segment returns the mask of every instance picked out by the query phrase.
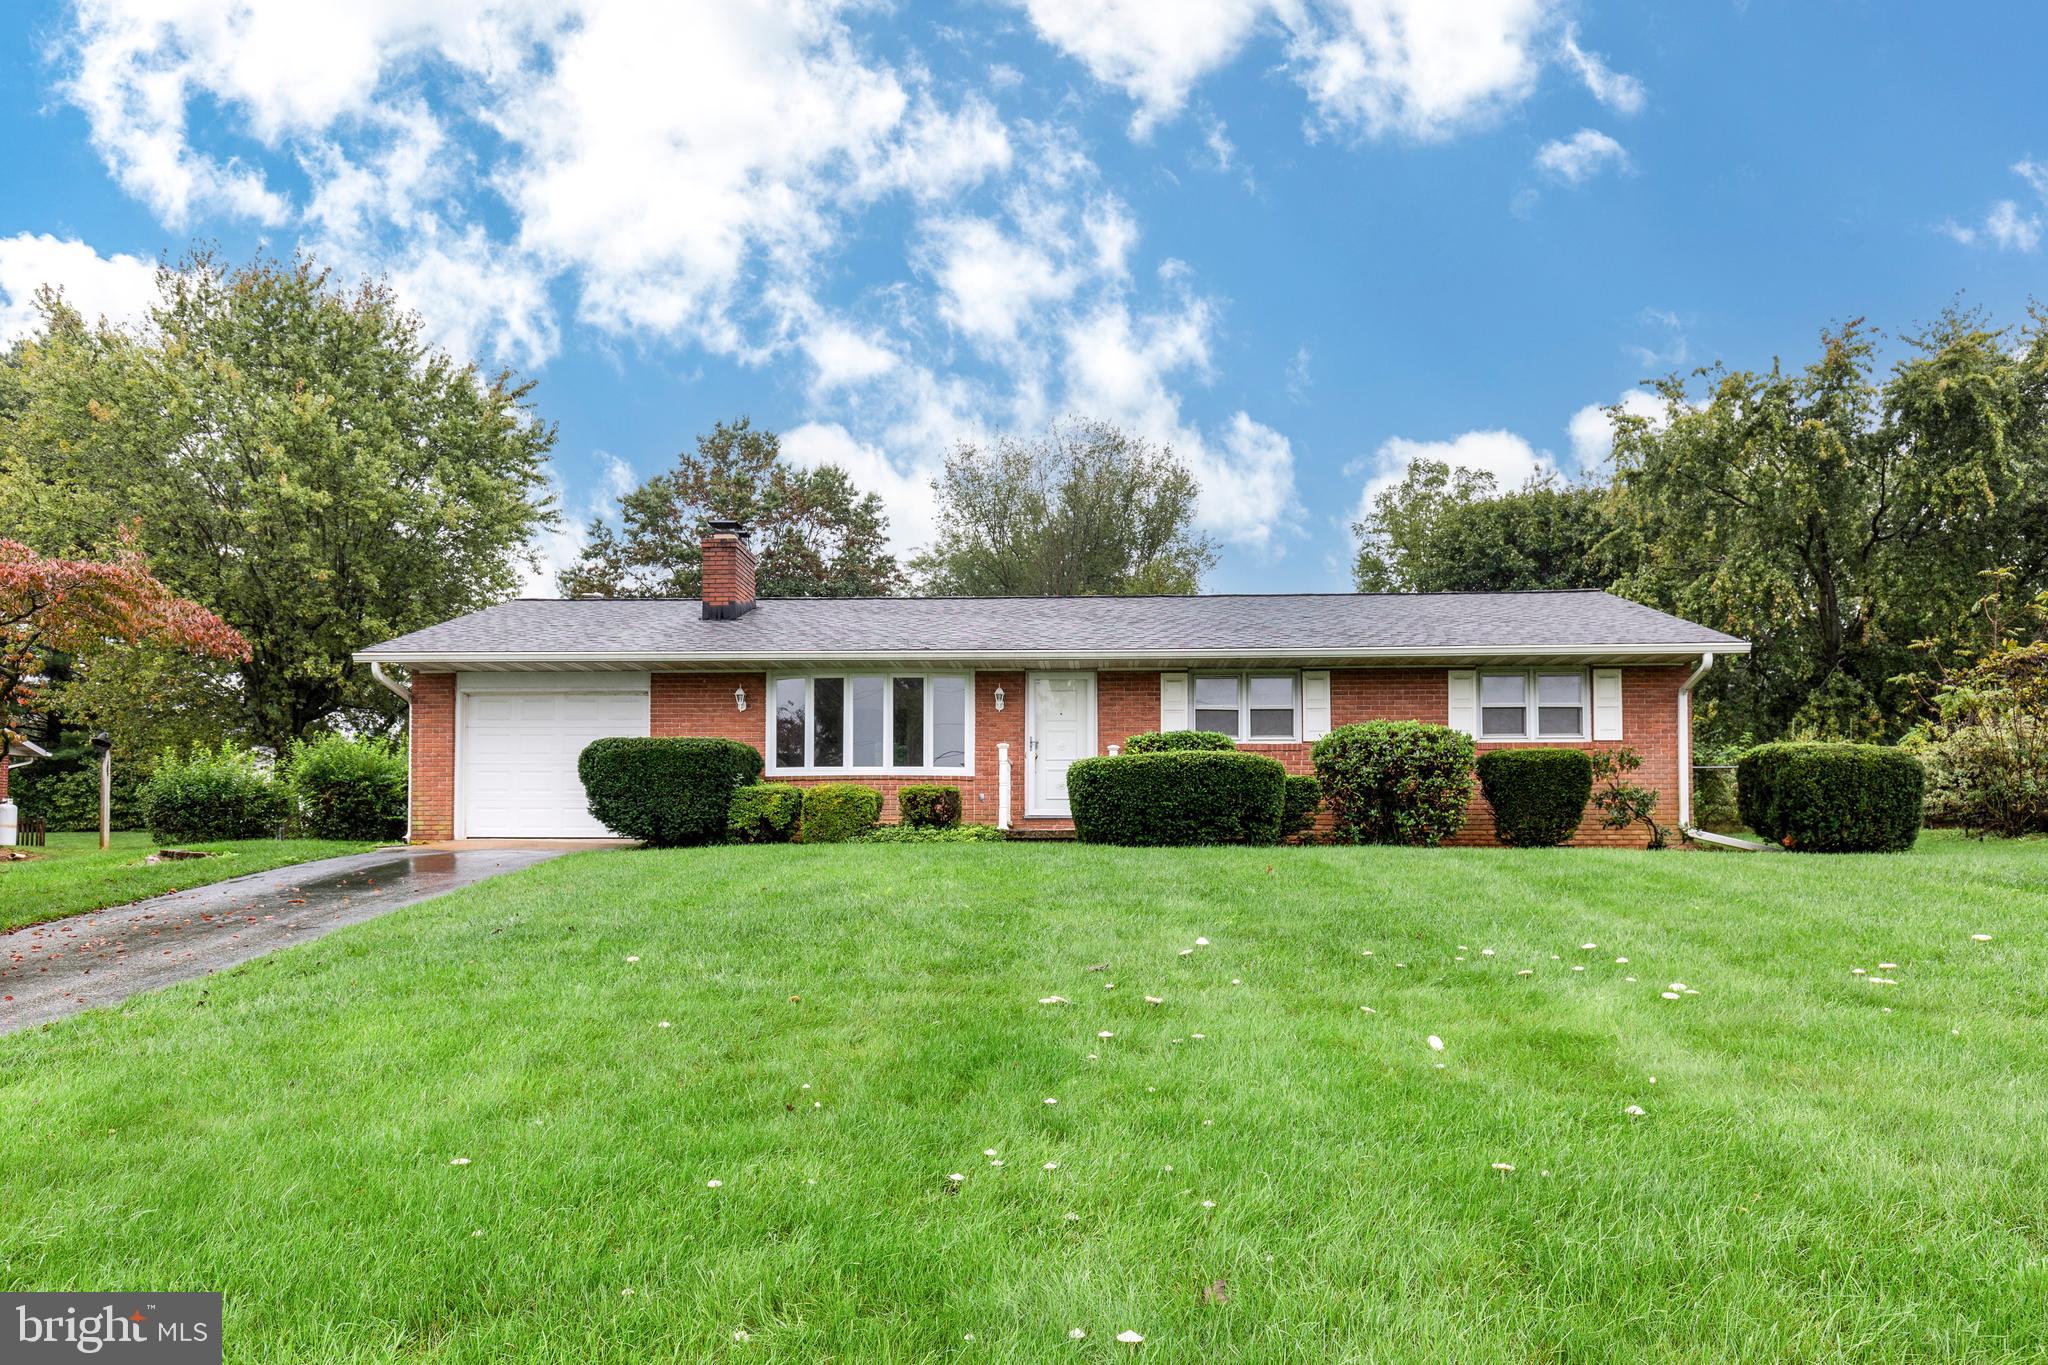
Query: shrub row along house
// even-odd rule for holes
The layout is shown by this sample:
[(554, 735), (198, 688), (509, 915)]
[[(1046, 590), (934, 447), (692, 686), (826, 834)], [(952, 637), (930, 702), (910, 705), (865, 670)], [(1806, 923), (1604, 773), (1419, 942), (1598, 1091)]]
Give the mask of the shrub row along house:
[[(1638, 780), (1660, 792), (1660, 822), (1690, 824), (1690, 689), (1718, 657), (1747, 653), (1747, 642), (1597, 591), (1411, 595), (1211, 595), (1172, 597), (755, 599), (753, 554), (744, 527), (716, 522), (703, 543), (703, 600), (518, 600), (368, 648), (355, 656), (409, 697), (411, 712), (411, 839), (603, 837), (577, 776), (577, 756), (594, 739), (616, 736), (707, 736), (739, 740), (759, 749), (770, 782), (860, 781), (884, 793), (883, 820), (894, 821), (901, 786), (944, 781), (962, 790), (965, 820), (1027, 831), (1071, 829), (1067, 767), (1148, 731), (1213, 730), (1308, 774), (1311, 744), (1336, 726), (1375, 719), (1446, 723), (1488, 748), (1537, 745), (1635, 749), (1645, 761)], [(1641, 844), (1641, 829), (1608, 829), (1590, 812), (1576, 842)], [(1459, 843), (1493, 842), (1492, 819), (1476, 789)]]

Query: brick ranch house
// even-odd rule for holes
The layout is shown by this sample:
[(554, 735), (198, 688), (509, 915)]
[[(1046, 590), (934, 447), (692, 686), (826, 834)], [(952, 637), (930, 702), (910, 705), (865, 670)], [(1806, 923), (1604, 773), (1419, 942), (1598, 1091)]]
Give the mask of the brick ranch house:
[[(743, 528), (718, 522), (703, 544), (703, 600), (518, 600), (365, 649), (356, 656), (411, 704), (411, 839), (601, 837), (609, 833), (589, 815), (576, 771), (577, 755), (594, 738), (623, 735), (729, 737), (760, 749), (768, 781), (860, 781), (884, 793), (884, 821), (895, 820), (897, 787), (943, 781), (962, 789), (965, 819), (1026, 831), (1071, 829), (1064, 773), (1076, 758), (1116, 752), (1130, 735), (1157, 730), (1216, 729), (1307, 774), (1312, 743), (1335, 726), (1380, 718), (1444, 723), (1473, 735), (1482, 749), (1539, 744), (1634, 748), (1645, 759), (1637, 780), (1660, 791), (1660, 822), (1690, 824), (1690, 688), (1719, 656), (1747, 653), (1746, 642), (1597, 590), (1489, 594), (1297, 594), (1160, 597), (755, 599), (753, 554)], [(1493, 843), (1491, 814), (1477, 790), (1460, 843)], [(1589, 817), (1576, 842), (1641, 844), (1640, 830), (1606, 831)]]

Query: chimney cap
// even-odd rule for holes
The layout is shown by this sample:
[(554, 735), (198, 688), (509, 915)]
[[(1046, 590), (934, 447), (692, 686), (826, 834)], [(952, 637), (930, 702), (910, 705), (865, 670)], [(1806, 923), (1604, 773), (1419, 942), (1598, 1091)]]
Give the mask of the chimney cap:
[(713, 519), (708, 522), (709, 532), (714, 535), (733, 535), (743, 540), (747, 539), (751, 534), (751, 529), (744, 521), (725, 519)]

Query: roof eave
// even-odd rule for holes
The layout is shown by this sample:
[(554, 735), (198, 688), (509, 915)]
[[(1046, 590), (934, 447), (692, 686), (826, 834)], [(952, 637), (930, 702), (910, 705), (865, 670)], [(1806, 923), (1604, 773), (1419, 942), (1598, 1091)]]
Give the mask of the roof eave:
[(356, 662), (415, 666), (600, 665), (613, 668), (758, 667), (799, 664), (878, 664), (925, 658), (961, 664), (1011, 665), (1092, 663), (1138, 663), (1162, 665), (1243, 660), (1304, 660), (1370, 663), (1530, 657), (1571, 657), (1591, 660), (1688, 659), (1704, 654), (1746, 655), (1751, 649), (1745, 640), (1691, 642), (1579, 644), (1496, 644), (1461, 646), (1361, 648), (1338, 645), (1279, 649), (954, 650), (928, 649), (852, 650), (699, 651), (658, 654), (639, 651), (437, 651), (370, 649), (352, 655)]

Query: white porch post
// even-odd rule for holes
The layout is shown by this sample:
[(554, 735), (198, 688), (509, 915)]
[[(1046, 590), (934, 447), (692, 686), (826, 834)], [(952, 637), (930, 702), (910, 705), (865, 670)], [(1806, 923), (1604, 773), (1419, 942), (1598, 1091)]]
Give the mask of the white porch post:
[(1002, 742), (997, 745), (998, 755), (998, 774), (999, 786), (997, 827), (1006, 831), (1011, 828), (1011, 791), (1012, 777), (1008, 742)]

